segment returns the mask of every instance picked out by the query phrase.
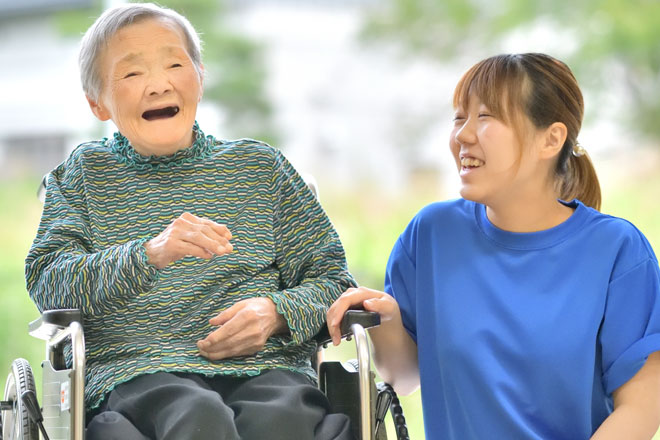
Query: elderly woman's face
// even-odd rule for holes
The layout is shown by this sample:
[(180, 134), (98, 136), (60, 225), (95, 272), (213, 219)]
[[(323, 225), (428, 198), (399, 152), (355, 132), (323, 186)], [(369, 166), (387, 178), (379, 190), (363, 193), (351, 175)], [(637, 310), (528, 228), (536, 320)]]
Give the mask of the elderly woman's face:
[(156, 19), (148, 19), (120, 29), (110, 40), (99, 61), (102, 74), (103, 87), (99, 102), (89, 101), (95, 115), (102, 120), (112, 119), (122, 134), (127, 138), (138, 153), (145, 155), (168, 155), (191, 145), (193, 138), (192, 128), (196, 114), (197, 105), (202, 95), (201, 78), (186, 50), (185, 38), (183, 32), (168, 21)]

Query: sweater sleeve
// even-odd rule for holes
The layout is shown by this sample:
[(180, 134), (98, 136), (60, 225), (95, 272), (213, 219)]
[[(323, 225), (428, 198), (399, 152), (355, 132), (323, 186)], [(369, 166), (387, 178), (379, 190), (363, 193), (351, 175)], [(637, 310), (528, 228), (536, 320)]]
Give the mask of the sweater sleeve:
[(327, 309), (345, 290), (356, 285), (347, 268), (344, 251), (338, 236), (326, 214), (303, 180), (283, 155), (278, 150), (276, 153), (271, 184), (271, 193), (275, 210), (274, 217), (275, 261), (280, 273), (280, 290), (266, 293), (277, 305), (277, 311), (285, 317), (291, 333), (293, 344), (299, 344), (309, 340), (318, 333), (325, 321)]
[(143, 243), (147, 239), (139, 239), (117, 244), (104, 249), (95, 249), (87, 213), (83, 166), (71, 158), (48, 175), (46, 189), (46, 198), (37, 235), (27, 256), (25, 268), (27, 288), (32, 299), (41, 311), (60, 308), (79, 308), (85, 315), (102, 314), (121, 306), (123, 298), (136, 295), (151, 288), (157, 279), (157, 269), (148, 264)]

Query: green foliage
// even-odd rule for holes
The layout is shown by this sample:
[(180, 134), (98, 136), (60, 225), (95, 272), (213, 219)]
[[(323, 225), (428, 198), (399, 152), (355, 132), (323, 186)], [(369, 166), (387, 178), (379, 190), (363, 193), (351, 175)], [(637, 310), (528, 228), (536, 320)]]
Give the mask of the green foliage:
[[(172, 8), (188, 18), (200, 35), (203, 42), (203, 56), (206, 75), (204, 91), (205, 100), (212, 101), (227, 112), (227, 126), (231, 128), (230, 136), (258, 138), (273, 143), (277, 143), (277, 132), (271, 120), (272, 109), (263, 89), (267, 74), (263, 61), (263, 48), (243, 35), (239, 35), (231, 31), (228, 25), (226, 9), (222, 0), (163, 0), (158, 3), (166, 7)], [(61, 12), (55, 15), (55, 22), (62, 35), (79, 38), (102, 11), (102, 2), (98, 0), (92, 8)]]
[(495, 0), (491, 1), (475, 0), (389, 0), (386, 7), (374, 12), (364, 30), (365, 38), (373, 40), (387, 39), (401, 42), (408, 51), (451, 61), (458, 56), (468, 56), (472, 61), (501, 52), (505, 39), (517, 30), (527, 37), (535, 25), (542, 23), (550, 28), (558, 40), (566, 43), (558, 55), (572, 67), (581, 83), (595, 92), (625, 92), (627, 111), (620, 111), (622, 122), (627, 123), (652, 140), (660, 140), (660, 18), (660, 3), (656, 0)]
[(425, 205), (439, 198), (437, 191), (409, 191), (415, 196), (404, 196), (384, 191), (376, 186), (365, 183), (351, 192), (345, 192), (332, 188), (331, 182), (320, 182), (322, 190), (320, 200), (338, 232), (346, 251), (349, 268), (359, 284), (377, 289), (383, 289), (385, 268), (390, 252), (399, 235), (417, 212)]
[(69, 37), (82, 37), (87, 28), (92, 25), (96, 18), (102, 12), (101, 1), (97, 0), (92, 7), (68, 10), (59, 12), (55, 14), (54, 18), (57, 28), (62, 35)]
[(28, 323), (39, 316), (38, 311), (30, 299), (25, 289), (24, 272), (24, 260), (37, 227), (40, 215), (41, 206), (35, 195), (40, 180), (35, 178), (17, 182), (3, 182), (0, 186), (0, 247), (2, 251), (0, 258), (0, 378), (3, 386), (13, 360), (20, 357), (27, 358), (35, 372), (35, 378), (39, 387), (41, 376), (38, 369), (45, 352), (43, 343), (27, 334)]

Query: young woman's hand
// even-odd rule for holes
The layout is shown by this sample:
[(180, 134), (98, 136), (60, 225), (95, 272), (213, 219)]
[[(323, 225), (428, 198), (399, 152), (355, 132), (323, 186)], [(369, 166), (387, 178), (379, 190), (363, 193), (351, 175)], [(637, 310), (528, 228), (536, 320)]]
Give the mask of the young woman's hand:
[(376, 312), (381, 316), (381, 325), (368, 329), (373, 349), (373, 361), (381, 377), (387, 382), (392, 385), (399, 394), (406, 395), (418, 388), (420, 383), (417, 353), (417, 345), (403, 325), (401, 312), (398, 304), (393, 297), (384, 292), (363, 287), (349, 289), (328, 309), (327, 320), (328, 329), (334, 345), (338, 345), (341, 341), (340, 326), (342, 318), (347, 310), (361, 306), (367, 311)]
[(334, 345), (338, 345), (341, 341), (341, 334), (340, 327), (341, 321), (346, 311), (352, 308), (363, 308), (368, 311), (373, 312), (377, 312), (381, 318), (381, 325), (393, 320), (400, 325), (401, 317), (399, 307), (395, 299), (386, 293), (364, 287), (351, 288), (344, 292), (340, 297), (329, 309), (327, 313), (327, 326)]
[(148, 262), (160, 270), (171, 263), (188, 256), (192, 256), (205, 259), (209, 259), (216, 255), (223, 255), (232, 251), (233, 247), (229, 241), (232, 237), (231, 233), (226, 226), (217, 223), (210, 220), (198, 217), (186, 212), (176, 219), (156, 237), (145, 243), (145, 248)]

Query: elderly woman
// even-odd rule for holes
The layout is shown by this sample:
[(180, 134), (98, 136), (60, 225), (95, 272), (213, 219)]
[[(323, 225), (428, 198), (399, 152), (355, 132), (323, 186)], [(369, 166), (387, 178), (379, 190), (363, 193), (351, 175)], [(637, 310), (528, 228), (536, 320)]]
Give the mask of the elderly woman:
[(77, 307), (83, 311), (87, 345), (87, 438), (155, 439), (324, 439), (349, 438), (347, 417), (330, 413), (326, 397), (314, 386), (315, 374), (309, 363), (316, 344), (310, 340), (324, 323), (326, 308), (354, 282), (347, 270), (342, 244), (327, 217), (298, 174), (278, 150), (255, 140), (222, 141), (203, 133), (194, 118), (204, 88), (199, 38), (188, 21), (176, 12), (149, 4), (128, 4), (105, 11), (84, 35), (80, 55), (81, 81), (92, 111), (101, 121), (112, 120), (119, 130), (112, 138), (83, 143), (48, 176), (46, 201), (38, 232), (25, 263), (28, 291), (40, 310)]

